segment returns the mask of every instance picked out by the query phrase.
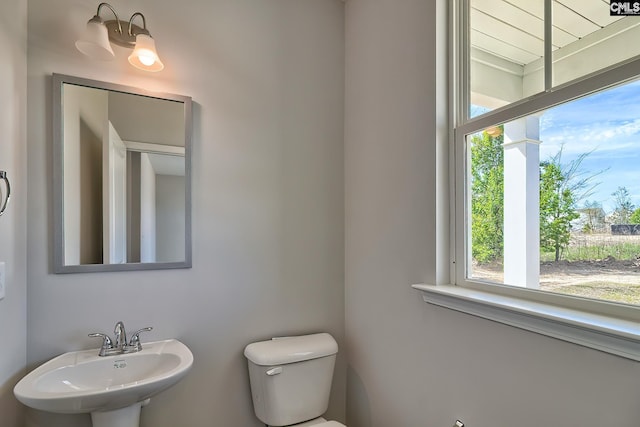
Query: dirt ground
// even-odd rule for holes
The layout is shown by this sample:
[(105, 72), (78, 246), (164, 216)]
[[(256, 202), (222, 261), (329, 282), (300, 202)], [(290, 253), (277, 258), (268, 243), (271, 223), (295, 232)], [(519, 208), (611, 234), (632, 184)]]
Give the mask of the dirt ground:
[(636, 266), (633, 261), (620, 261), (609, 258), (609, 259), (590, 261), (578, 261), (570, 262), (566, 261), (550, 262), (541, 263), (541, 285), (551, 289), (558, 286), (578, 285), (590, 282), (612, 282), (631, 285), (640, 285), (640, 267)]
[[(590, 261), (576, 261), (542, 262), (540, 268), (540, 278), (541, 290), (618, 302), (640, 305), (640, 268), (635, 261), (619, 261), (610, 257), (606, 259)], [(473, 277), (499, 283), (503, 282), (502, 265), (475, 265), (473, 269)]]

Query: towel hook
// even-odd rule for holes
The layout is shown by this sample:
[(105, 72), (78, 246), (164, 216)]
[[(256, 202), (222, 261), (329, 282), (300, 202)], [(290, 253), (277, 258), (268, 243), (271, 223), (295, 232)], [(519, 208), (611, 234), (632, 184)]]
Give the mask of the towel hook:
[(0, 190), (0, 216), (4, 213), (6, 209), (9, 202), (11, 191), (10, 183), (8, 178), (7, 175), (6, 171), (1, 171), (0, 169), (0, 180), (4, 180), (4, 181), (6, 185), (6, 197), (3, 203), (2, 200), (2, 193)]

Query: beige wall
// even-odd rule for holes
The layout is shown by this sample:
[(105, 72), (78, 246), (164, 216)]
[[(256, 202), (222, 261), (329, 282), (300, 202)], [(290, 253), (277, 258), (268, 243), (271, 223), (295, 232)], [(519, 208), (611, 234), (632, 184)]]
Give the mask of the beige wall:
[[(346, 18), (346, 110), (343, 116), (343, 4), (338, 0), (193, 0), (187, 8), (166, 0), (139, 0), (134, 7), (144, 12), (167, 68), (157, 76), (130, 69), (120, 49), (118, 61), (102, 65), (86, 59), (73, 49), (73, 40), (96, 6), (67, 1), (29, 0), (28, 116), (29, 124), (29, 306), (28, 359), (31, 367), (62, 351), (95, 346), (85, 335), (95, 330), (108, 331), (120, 318), (130, 327), (153, 325), (156, 329), (147, 339), (178, 337), (194, 350), (195, 368), (185, 381), (158, 397), (143, 412), (142, 426), (260, 426), (253, 416), (242, 349), (249, 342), (276, 334), (329, 330), (339, 339), (341, 351), (329, 415), (343, 421), (345, 394), (345, 350), (348, 354), (346, 402), (349, 427), (448, 427), (459, 417), (469, 426), (638, 426), (640, 386), (638, 364), (602, 353), (425, 304), (410, 283), (445, 281), (443, 243), (443, 146), (437, 145), (442, 104), (441, 53), (436, 52), (437, 8), (446, 0), (348, 0)], [(194, 268), (176, 271), (51, 275), (50, 100), (52, 71), (192, 96), (195, 102), (194, 175)], [(24, 280), (0, 304), (0, 314), (17, 326), (7, 339), (20, 350), (24, 336)], [(30, 411), (27, 426), (88, 426), (88, 417), (49, 415)], [(0, 219), (0, 234), (15, 242), (7, 255), (22, 273), (20, 234), (25, 228), (15, 216), (8, 232), (5, 217)], [(15, 412), (14, 401), (3, 390), (0, 425), (21, 426), (3, 416)], [(24, 354), (5, 368), (2, 352), (0, 374), (9, 379), (22, 369)], [(11, 167), (24, 168), (21, 144), (11, 144)], [(346, 117), (344, 157), (346, 203), (343, 207), (342, 117)], [(112, 2), (122, 16), (135, 12), (125, 0)], [(18, 93), (15, 109), (3, 114), (20, 114), (24, 106)], [(5, 90), (20, 88), (21, 72), (15, 85), (0, 85)], [(27, 212), (19, 200), (11, 208)], [(14, 1), (18, 9), (26, 7), (26, 1)], [(342, 333), (346, 313), (346, 341)]]
[(108, 118), (108, 93), (75, 85), (66, 85), (63, 94), (63, 136), (65, 143), (63, 162), (65, 166), (64, 181), (64, 207), (65, 213), (64, 236), (65, 246), (64, 263), (70, 265), (101, 263), (102, 259), (103, 244), (102, 235), (102, 161), (103, 139)]
[(157, 260), (161, 262), (180, 260), (184, 258), (185, 249), (184, 244), (185, 214), (185, 196), (184, 192), (185, 180), (183, 176), (166, 175), (156, 174), (155, 178), (156, 182), (156, 251)]
[[(2, 2), (2, 12), (0, 16), (0, 88), (0, 98), (2, 102), (0, 109), (0, 170), (6, 171), (10, 179), (12, 190), (11, 201), (4, 215), (0, 217), (0, 262), (5, 262), (6, 280), (6, 296), (0, 303), (0, 427), (14, 427), (23, 425), (23, 407), (18, 404), (13, 395), (13, 386), (25, 372), (26, 360), (26, 282), (26, 205), (27, 201), (26, 116), (27, 30), (27, 0), (7, 0)], [(0, 184), (1, 191), (5, 194), (4, 184)]]
[[(167, 0), (110, 1), (120, 15), (127, 18), (138, 9), (144, 13), (166, 69), (158, 74), (148, 74), (128, 66), (125, 52), (118, 47), (116, 62), (93, 62), (76, 51), (73, 42), (95, 10), (97, 2), (29, 0), (28, 106), (29, 140), (29, 299), (28, 360), (30, 368), (63, 351), (98, 346), (86, 333), (97, 331), (110, 332), (117, 320), (123, 320), (128, 328), (154, 326), (145, 340), (175, 337), (186, 343), (195, 353), (194, 369), (184, 381), (156, 398), (142, 411), (142, 427), (261, 426), (253, 414), (243, 349), (247, 343), (276, 335), (329, 331), (343, 344), (344, 307), (343, 264), (343, 86), (344, 64), (343, 3), (339, 0), (191, 0), (185, 4)], [(60, 275), (51, 274), (52, 245), (51, 190), (51, 73), (56, 72), (194, 97), (193, 214), (193, 268), (184, 270)], [(27, 426), (89, 426), (88, 416), (58, 416), (29, 411)], [(329, 416), (344, 420), (345, 382), (345, 352), (340, 353)]]
[(431, 283), (445, 279), (436, 274), (440, 256), (437, 230), (444, 229), (438, 209), (441, 177), (433, 162), (442, 153), (436, 135), (438, 110), (447, 107), (439, 101), (438, 92), (445, 84), (436, 74), (442, 55), (436, 48), (438, 8), (447, 0), (348, 0), (346, 8), (345, 208), (346, 214), (346, 331), (348, 356), (347, 415), (348, 427), (450, 427), (458, 417), (469, 427), (637, 426), (640, 415), (640, 365), (632, 361), (423, 303), (421, 295), (410, 288), (410, 284), (425, 281)]

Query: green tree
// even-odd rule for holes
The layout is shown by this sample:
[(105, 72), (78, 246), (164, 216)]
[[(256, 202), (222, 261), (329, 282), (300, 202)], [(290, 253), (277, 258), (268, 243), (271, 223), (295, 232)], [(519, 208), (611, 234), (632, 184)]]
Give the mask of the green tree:
[(472, 194), (471, 207), (472, 224), (471, 228), (472, 248), (472, 258), (481, 264), (501, 259), (503, 254), (503, 229), (504, 215), (503, 211), (504, 191), (504, 164), (503, 135), (493, 137), (484, 132), (471, 136), (471, 190)]
[(622, 186), (615, 191), (612, 195), (614, 199), (615, 206), (612, 215), (612, 224), (626, 224), (630, 223), (630, 219), (635, 207), (631, 202), (629, 192), (626, 187)]
[(559, 261), (561, 252), (569, 243), (571, 226), (571, 221), (580, 217), (574, 207), (575, 203), (570, 189), (566, 188), (566, 179), (562, 172), (560, 165), (552, 162), (546, 162), (541, 165), (540, 206), (540, 245), (542, 250), (555, 252), (555, 260)]
[[(503, 231), (504, 219), (504, 154), (502, 134), (494, 137), (484, 132), (471, 137), (471, 221), (472, 258), (480, 264), (503, 259), (504, 235)], [(571, 229), (571, 222), (579, 217), (576, 207), (579, 202), (592, 194), (598, 183), (594, 183), (594, 178), (604, 171), (592, 174), (581, 168), (582, 162), (591, 152), (583, 153), (571, 162), (562, 163), (562, 147), (556, 154), (541, 164), (540, 175), (540, 246), (542, 250), (555, 251), (555, 259), (559, 260), (563, 249), (569, 244)]]
[(633, 212), (630, 217), (630, 223), (633, 224), (640, 224), (640, 208), (636, 208)]
[(579, 217), (576, 207), (579, 202), (592, 194), (599, 183), (594, 183), (594, 178), (605, 171), (604, 170), (593, 174), (582, 169), (582, 162), (591, 152), (583, 153), (573, 160), (567, 163), (562, 162), (563, 149), (561, 147), (558, 152), (547, 160), (541, 163), (540, 182), (540, 246), (542, 250), (555, 252), (555, 261), (560, 261), (561, 251), (568, 246), (571, 235), (571, 222)]

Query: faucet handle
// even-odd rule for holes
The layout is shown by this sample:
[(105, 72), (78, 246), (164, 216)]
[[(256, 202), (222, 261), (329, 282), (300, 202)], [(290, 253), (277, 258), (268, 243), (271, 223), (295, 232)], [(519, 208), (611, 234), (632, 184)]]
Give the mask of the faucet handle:
[(130, 351), (134, 352), (142, 350), (142, 346), (140, 340), (139, 334), (143, 332), (147, 332), (152, 330), (154, 328), (150, 327), (146, 327), (139, 330), (133, 333), (130, 339), (128, 346)]
[(100, 351), (99, 356), (105, 356), (109, 350), (113, 349), (113, 344), (111, 339), (108, 335), (100, 333), (91, 333), (87, 335), (90, 337), (98, 337), (103, 339), (103, 342)]

